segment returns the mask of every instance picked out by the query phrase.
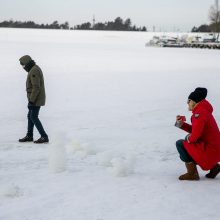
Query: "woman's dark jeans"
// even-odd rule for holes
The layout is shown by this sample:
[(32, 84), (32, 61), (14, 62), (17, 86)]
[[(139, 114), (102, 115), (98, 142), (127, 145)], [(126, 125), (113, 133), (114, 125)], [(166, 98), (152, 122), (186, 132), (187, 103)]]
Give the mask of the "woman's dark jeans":
[(176, 147), (178, 152), (179, 152), (180, 158), (183, 162), (190, 163), (188, 162), (193, 162), (193, 160), (184, 147), (183, 142), (185, 140), (179, 140), (176, 142)]
[(43, 137), (48, 137), (38, 117), (40, 109), (40, 106), (28, 106), (29, 111), (27, 116), (28, 120), (28, 129), (27, 136), (29, 137), (33, 137), (33, 132), (34, 126), (36, 127), (42, 138)]

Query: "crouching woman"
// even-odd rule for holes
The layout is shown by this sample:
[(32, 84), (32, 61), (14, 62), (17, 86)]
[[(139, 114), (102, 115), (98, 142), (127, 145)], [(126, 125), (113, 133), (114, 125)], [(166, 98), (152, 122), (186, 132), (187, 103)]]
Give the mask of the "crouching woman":
[(190, 94), (187, 101), (189, 111), (192, 111), (191, 121), (192, 125), (186, 123), (181, 116), (177, 116), (175, 125), (185, 131), (189, 133), (184, 140), (179, 140), (175, 143), (181, 159), (186, 165), (187, 172), (179, 177), (179, 180), (199, 180), (199, 176), (196, 165), (200, 166), (202, 170), (207, 171), (209, 170), (209, 173), (205, 177), (214, 179), (220, 171), (220, 165), (217, 163), (220, 162), (220, 134), (219, 129), (215, 120), (212, 114), (213, 109), (210, 103), (205, 99), (207, 95), (207, 88), (196, 88), (195, 91)]

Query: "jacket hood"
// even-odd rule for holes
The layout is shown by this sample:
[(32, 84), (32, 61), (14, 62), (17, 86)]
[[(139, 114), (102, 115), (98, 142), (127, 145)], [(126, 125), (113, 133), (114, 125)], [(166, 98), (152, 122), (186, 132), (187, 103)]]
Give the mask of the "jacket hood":
[(193, 109), (193, 113), (197, 112), (199, 110), (203, 109), (211, 113), (213, 112), (213, 108), (211, 104), (205, 99), (203, 100), (197, 104), (197, 106)]
[(22, 56), (19, 60), (21, 64), (21, 65), (25, 65), (25, 66), (33, 59), (28, 55), (24, 55), (26, 56)]

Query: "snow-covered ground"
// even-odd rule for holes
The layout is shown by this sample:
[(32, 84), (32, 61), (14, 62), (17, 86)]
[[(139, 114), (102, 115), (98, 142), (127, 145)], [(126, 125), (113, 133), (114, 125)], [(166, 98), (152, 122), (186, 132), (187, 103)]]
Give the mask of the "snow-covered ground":
[[(175, 141), (187, 135), (173, 126), (177, 114), (186, 115), (189, 122), (190, 116), (186, 103), (188, 95), (195, 87), (202, 86), (209, 88), (208, 98), (214, 106), (214, 115), (220, 125), (219, 78), (220, 68), (219, 61), (220, 51), (211, 50), (145, 47), (145, 43), (151, 39), (154, 34), (148, 33), (42, 30), (0, 29), (0, 100), (1, 105), (0, 112), (0, 220), (128, 220), (213, 219), (219, 219), (220, 177), (210, 181), (204, 177), (205, 173), (200, 169), (201, 182), (180, 182), (177, 177), (185, 171), (185, 167), (178, 157), (175, 146)], [(27, 103), (25, 89), (26, 73), (21, 67), (17, 59), (26, 54), (31, 55), (44, 71), (47, 96), (47, 105), (41, 109), (40, 117), (51, 140), (49, 145), (20, 144), (16, 141), (25, 135), (27, 122)], [(35, 139), (39, 137), (36, 131)]]

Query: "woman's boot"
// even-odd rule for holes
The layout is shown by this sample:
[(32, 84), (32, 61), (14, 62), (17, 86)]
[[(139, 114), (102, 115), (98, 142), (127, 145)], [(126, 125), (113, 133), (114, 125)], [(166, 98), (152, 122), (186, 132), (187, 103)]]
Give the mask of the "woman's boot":
[(212, 178), (213, 179), (217, 176), (220, 171), (220, 165), (218, 164), (216, 164), (210, 171), (207, 175), (206, 173), (206, 177), (208, 178)]
[(189, 162), (191, 163), (185, 163), (187, 169), (187, 173), (180, 176), (179, 179), (180, 180), (198, 180), (200, 179), (197, 169), (196, 164), (193, 162)]

